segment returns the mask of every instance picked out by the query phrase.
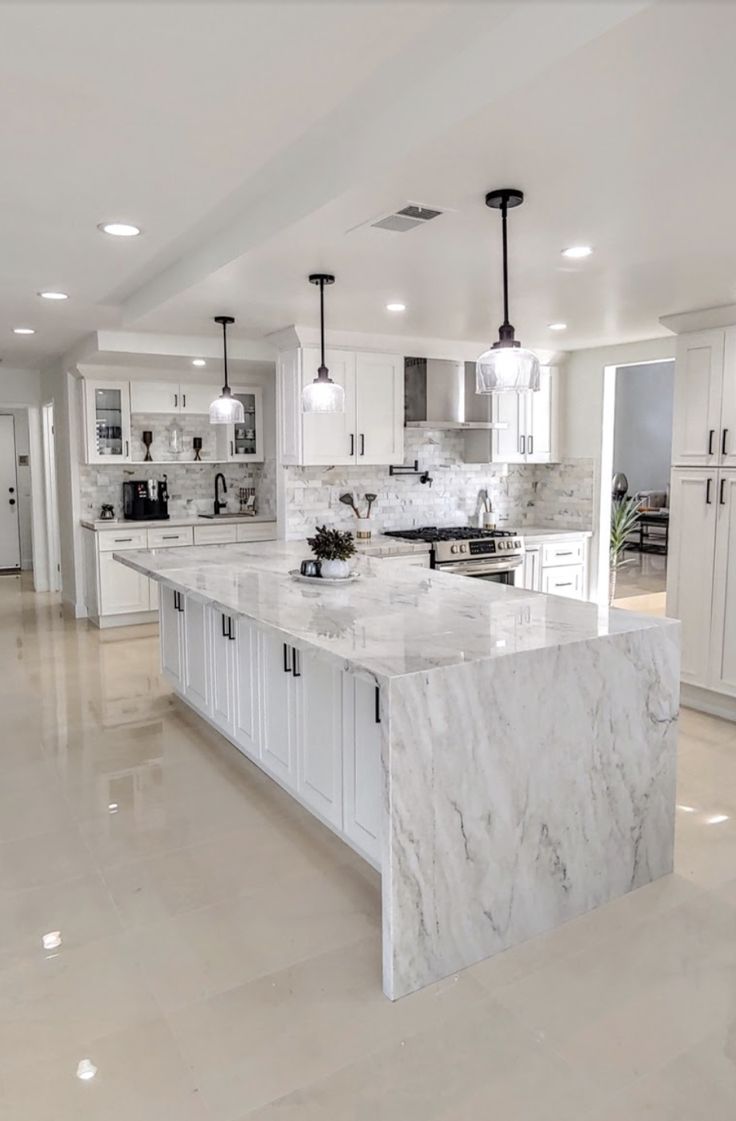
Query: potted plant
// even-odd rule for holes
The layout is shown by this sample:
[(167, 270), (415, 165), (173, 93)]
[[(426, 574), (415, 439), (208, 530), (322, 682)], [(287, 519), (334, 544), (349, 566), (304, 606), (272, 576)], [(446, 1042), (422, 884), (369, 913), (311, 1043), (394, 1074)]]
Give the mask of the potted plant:
[(629, 562), (629, 558), (625, 558), (625, 549), (627, 540), (636, 527), (640, 516), (640, 502), (634, 498), (625, 498), (613, 501), (611, 512), (609, 592), (609, 604), (613, 603), (616, 591), (617, 573), (620, 567)]
[(314, 555), (321, 561), (321, 575), (326, 578), (346, 578), (349, 574), (348, 558), (355, 554), (355, 545), (353, 535), (350, 531), (341, 531), (337, 529), (329, 529), (324, 525), (317, 528), (314, 536), (306, 540)]

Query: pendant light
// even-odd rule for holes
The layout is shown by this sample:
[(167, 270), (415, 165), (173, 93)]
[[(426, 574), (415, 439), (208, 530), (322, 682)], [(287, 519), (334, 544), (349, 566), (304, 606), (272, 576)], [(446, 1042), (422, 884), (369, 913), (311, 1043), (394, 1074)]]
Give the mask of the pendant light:
[(502, 223), (504, 320), (499, 329), (499, 339), (476, 362), (476, 393), (487, 394), (509, 391), (518, 392), (528, 390), (537, 391), (540, 386), (540, 366), (538, 358), (533, 352), (522, 347), (515, 338), (514, 329), (508, 318), (508, 275), (507, 210), (521, 205), (524, 197), (520, 189), (506, 189), (493, 190), (487, 194), (485, 200), (487, 206), (501, 211)]
[(320, 273), (309, 275), (309, 282), (320, 287), (320, 322), (321, 358), (317, 376), (313, 381), (304, 387), (302, 395), (302, 407), (304, 413), (337, 413), (344, 412), (344, 388), (329, 377), (329, 372), (325, 364), (324, 301), (324, 286), (333, 284), (336, 279), (333, 275)]
[(228, 381), (227, 346), (227, 326), (235, 322), (233, 316), (215, 316), (214, 321), (222, 325), (223, 339), (224, 383), (221, 395), (210, 404), (209, 411), (209, 419), (211, 424), (242, 424), (245, 419), (244, 407), (241, 401), (232, 396)]

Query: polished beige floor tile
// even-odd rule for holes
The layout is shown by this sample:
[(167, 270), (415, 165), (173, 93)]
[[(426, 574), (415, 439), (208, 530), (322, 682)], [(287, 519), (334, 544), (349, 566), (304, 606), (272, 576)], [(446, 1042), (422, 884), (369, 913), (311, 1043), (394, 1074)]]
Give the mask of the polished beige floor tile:
[(42, 945), (43, 935), (58, 930), (65, 950), (123, 930), (120, 918), (109, 891), (100, 874), (91, 874), (6, 894), (0, 896), (0, 951), (12, 951), (28, 954), (37, 952)]
[(95, 872), (95, 862), (75, 826), (69, 828), (7, 841), (0, 843), (0, 900), (3, 892), (14, 892), (33, 887), (57, 884), (63, 880)]

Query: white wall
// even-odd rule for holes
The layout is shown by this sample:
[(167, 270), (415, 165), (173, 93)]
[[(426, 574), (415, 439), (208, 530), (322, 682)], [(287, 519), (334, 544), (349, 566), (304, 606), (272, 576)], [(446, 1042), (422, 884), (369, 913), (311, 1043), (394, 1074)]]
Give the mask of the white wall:
[[(563, 454), (570, 458), (593, 458), (596, 474), (594, 532), (590, 553), (591, 573), (590, 595), (605, 603), (607, 595), (607, 568), (601, 561), (600, 505), (601, 489), (601, 470), (604, 447), (604, 391), (606, 367), (660, 361), (675, 358), (675, 336), (667, 337), (607, 347), (588, 349), (570, 352), (561, 370), (564, 381), (561, 432)], [(610, 458), (613, 453), (612, 429), (613, 425), (613, 412), (611, 408), (610, 417)], [(603, 579), (599, 579), (599, 570), (603, 566)], [(607, 464), (606, 475), (611, 474)], [(606, 487), (610, 494), (607, 479)]]
[(71, 614), (76, 616), (84, 602), (82, 568), (76, 561), (78, 545), (76, 539), (78, 532), (79, 488), (78, 484), (79, 454), (78, 449), (80, 418), (78, 380), (66, 371), (64, 364), (56, 363), (42, 372), (40, 394), (42, 404), (54, 403), (55, 444), (62, 594), (63, 606)]
[(645, 490), (667, 491), (669, 484), (672, 436), (674, 385), (674, 362), (668, 362), (622, 367), (617, 370), (615, 388), (615, 414), (613, 472), (623, 472), (628, 478), (630, 495)]

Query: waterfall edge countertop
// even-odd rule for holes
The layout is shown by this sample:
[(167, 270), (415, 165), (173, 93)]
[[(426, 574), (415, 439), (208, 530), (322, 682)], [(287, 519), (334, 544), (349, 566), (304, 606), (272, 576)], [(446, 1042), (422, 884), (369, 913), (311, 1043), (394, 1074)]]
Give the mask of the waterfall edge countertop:
[(181, 592), (190, 593), (284, 635), (291, 642), (309, 645), (338, 660), (343, 667), (364, 671), (382, 680), (477, 661), (501, 659), (515, 654), (644, 630), (676, 628), (673, 621), (447, 574), (420, 567), (384, 565), (380, 559), (381, 541), (363, 547), (352, 563), (361, 578), (344, 586), (312, 584), (296, 581), (289, 575), (310, 552), (304, 542), (270, 542), (184, 547), (173, 550), (139, 550), (114, 555), (122, 563)]

